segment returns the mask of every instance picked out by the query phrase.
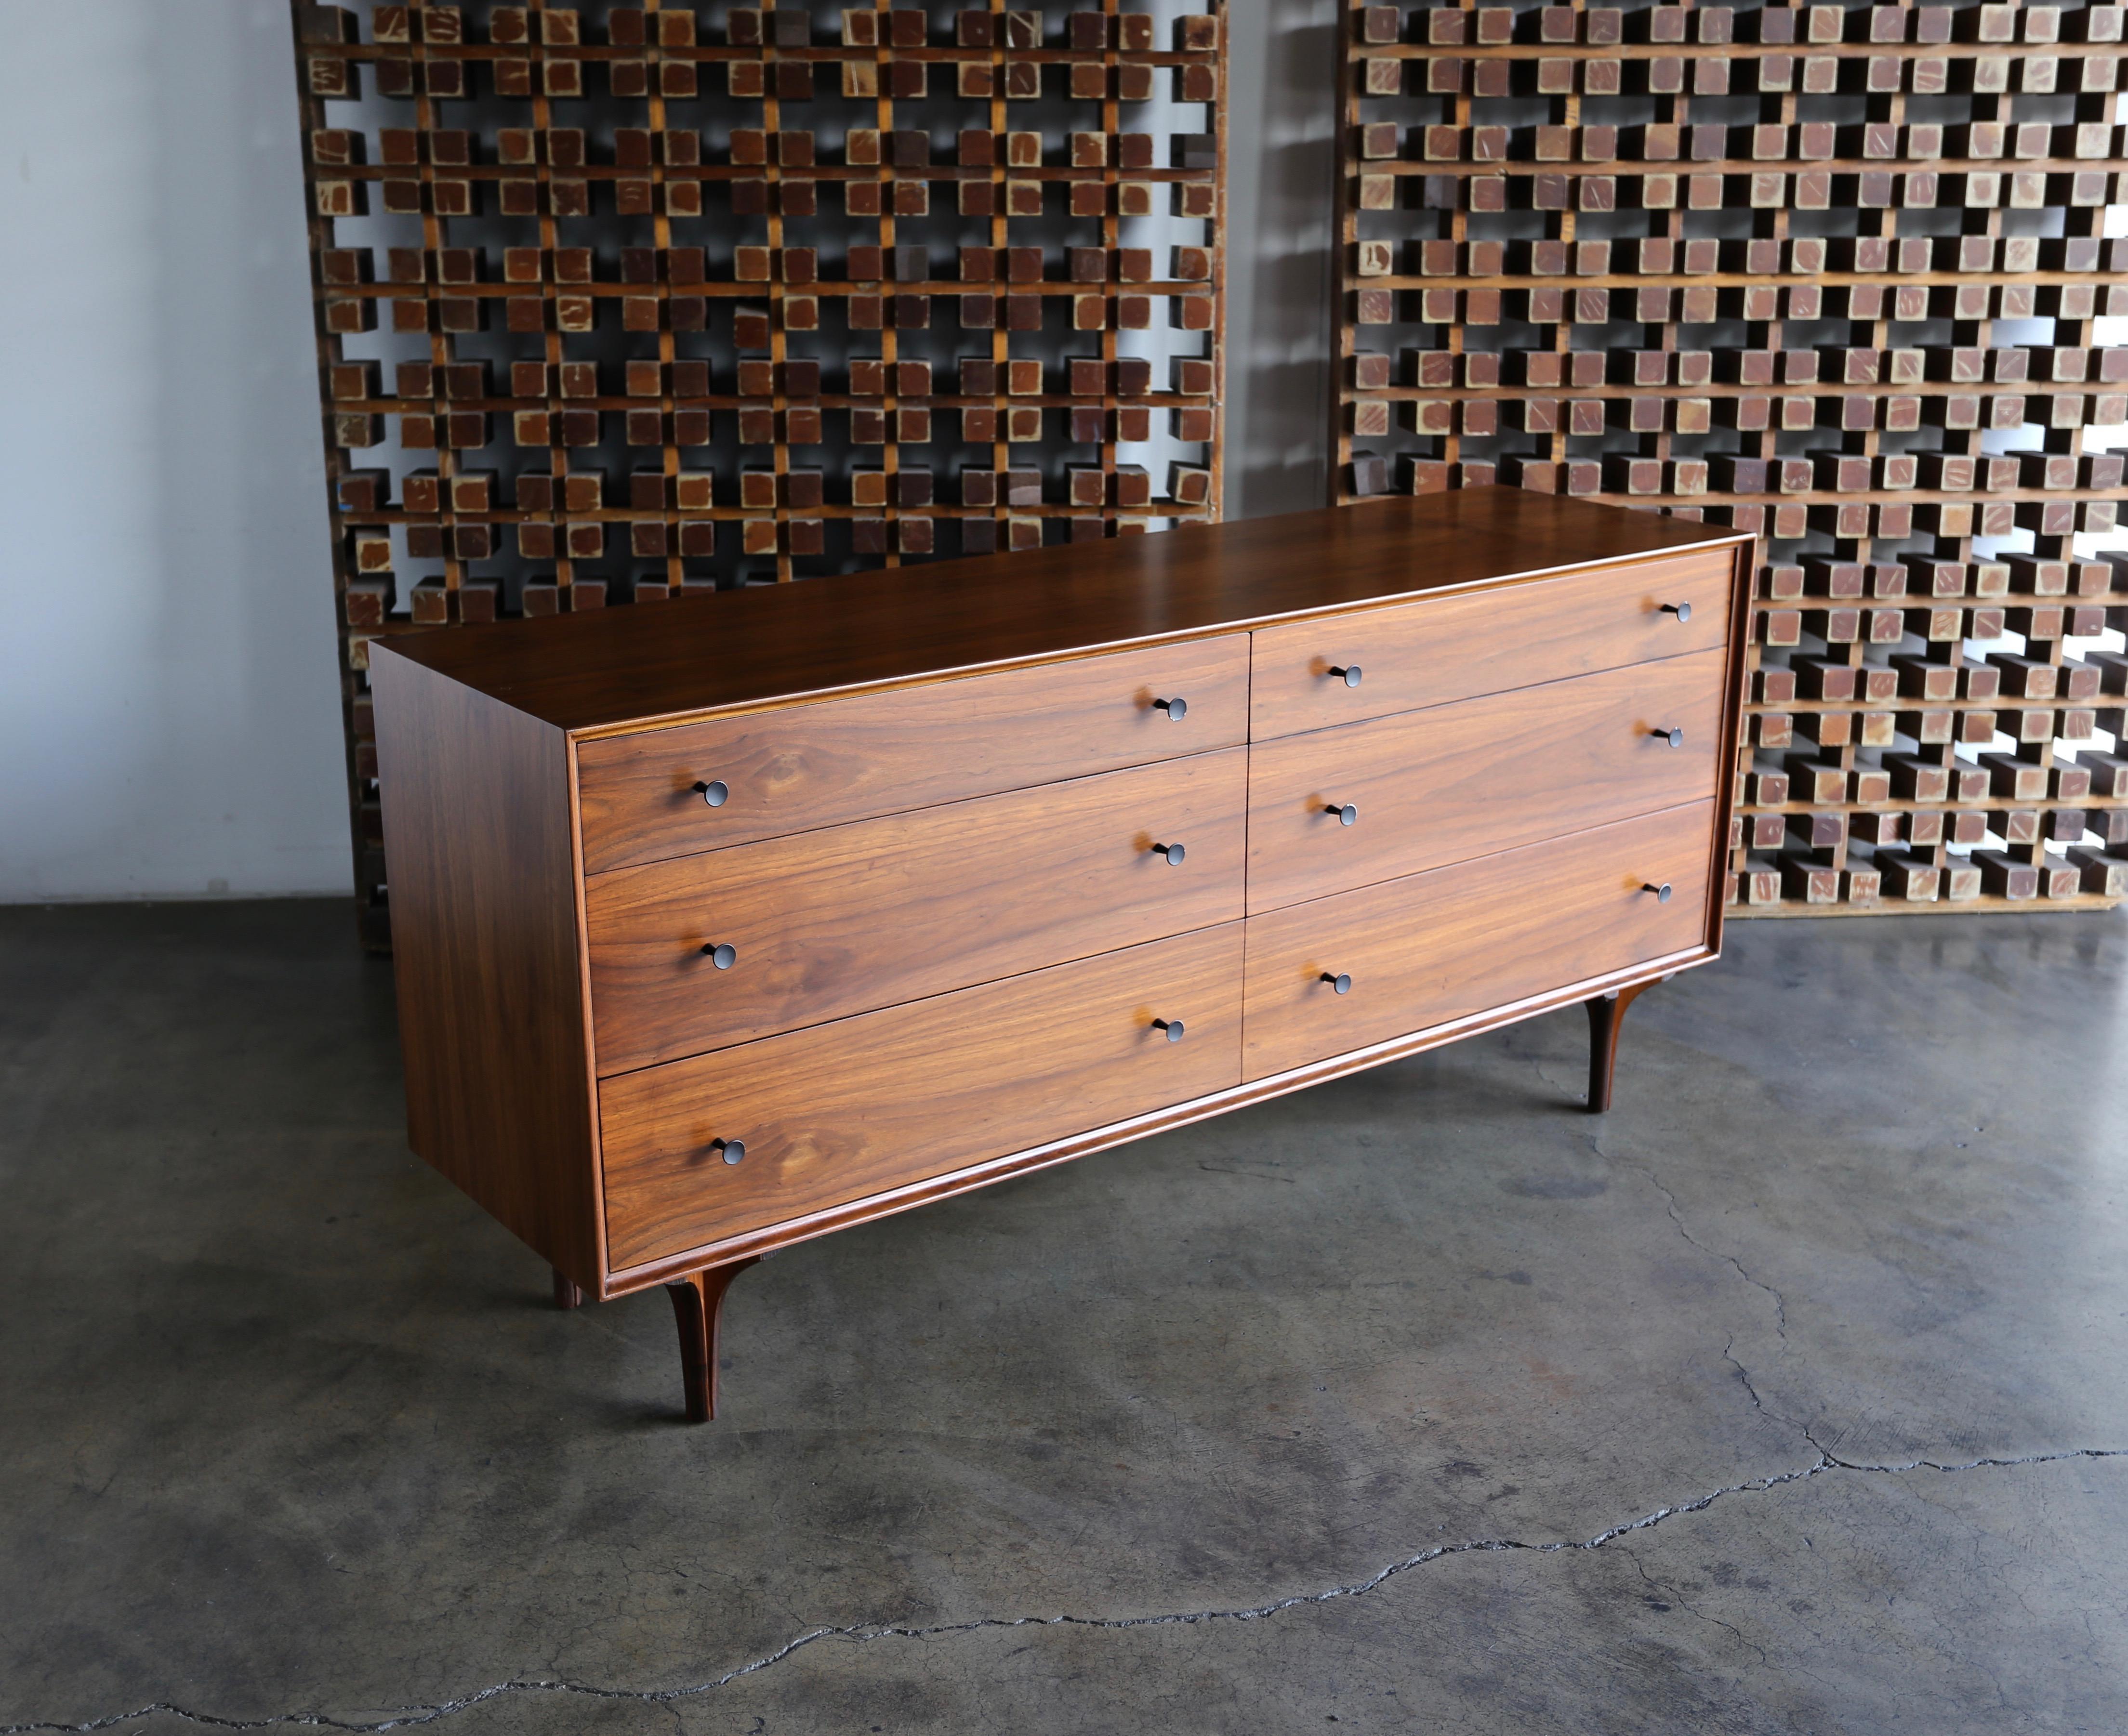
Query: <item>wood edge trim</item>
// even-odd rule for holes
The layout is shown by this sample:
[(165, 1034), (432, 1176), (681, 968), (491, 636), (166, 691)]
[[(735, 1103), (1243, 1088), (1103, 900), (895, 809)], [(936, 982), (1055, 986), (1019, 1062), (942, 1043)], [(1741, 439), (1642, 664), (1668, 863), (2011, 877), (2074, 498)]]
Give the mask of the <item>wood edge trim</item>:
[(900, 690), (1111, 655), (1256, 633), (1282, 626), (1410, 605), (1437, 598), (1461, 596), (1556, 578), (1592, 574), (1654, 561), (1712, 553), (1727, 547), (1748, 553), (1755, 539), (1742, 534), (1726, 533), (1720, 537), (1669, 548), (1522, 572), (1499, 574), (1456, 584), (1261, 617), (1241, 617), (1211, 626), (1178, 629), (1004, 661), (943, 667), (916, 674), (837, 687), (798, 690), (774, 697), (574, 728), (566, 732), (572, 744), (658, 733), (705, 722)]
[(754, 1231), (605, 1274), (601, 1297), (609, 1299), (677, 1278), (695, 1270), (745, 1259), (990, 1185), (1002, 1179), (1055, 1165), (1458, 1041), (1625, 987), (1646, 984), (1711, 960), (1717, 955), (1703, 946), (1644, 961), (1419, 1032), (1320, 1060), (1062, 1140), (1056, 1141)]
[(1846, 902), (1816, 905), (1785, 899), (1777, 904), (1736, 907), (1729, 914), (1739, 921), (1845, 918), (1898, 918), (1926, 916), (1962, 918), (1974, 914), (2069, 916), (2106, 913), (2121, 908), (2128, 900), (2097, 894), (2081, 894), (2061, 899), (2041, 897), (2011, 900), (1995, 895), (1955, 902), (1943, 898), (1921, 902), (1887, 897), (1868, 905)]
[(1723, 939), (1727, 910), (1730, 820), (1735, 812), (1743, 744), (1743, 716), (1750, 673), (1751, 593), (1756, 570), (1756, 538), (1748, 538), (1736, 546), (1728, 643), (1730, 663), (1725, 682), (1722, 758), (1719, 766), (1708, 883), (1707, 944), (1711, 952), (1719, 956)]
[(587, 879), (585, 872), (577, 762), (577, 743), (565, 733), (563, 740), (566, 793), (572, 883), (572, 914), (580, 1013), (583, 1036), (582, 1055), (587, 1088), (587, 1149), (593, 1195), (591, 1212), (596, 1270), (589, 1274), (566, 1274), (581, 1289), (596, 1296), (606, 1279), (610, 1261), (600, 1094), (601, 1079), (597, 1071), (595, 1013), (591, 994), (587, 917)]

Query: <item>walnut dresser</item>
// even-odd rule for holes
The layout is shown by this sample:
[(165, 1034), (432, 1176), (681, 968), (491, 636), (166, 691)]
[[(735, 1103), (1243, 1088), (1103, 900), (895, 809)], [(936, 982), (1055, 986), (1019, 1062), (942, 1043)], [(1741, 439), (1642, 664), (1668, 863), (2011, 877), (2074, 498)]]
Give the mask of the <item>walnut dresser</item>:
[(1678, 520), (1500, 489), (1485, 489), (376, 642), (373, 671), (411, 1145), (551, 1264), (563, 1304), (666, 1284), (678, 1314), (688, 1415), (715, 1414), (717, 1314), (729, 1278), (772, 1249), (1581, 1000), (1591, 1009), (1591, 1108), (1607, 1105), (1619, 1013), (1641, 988), (1718, 951), (1721, 870), (1737, 748), (1749, 539)]

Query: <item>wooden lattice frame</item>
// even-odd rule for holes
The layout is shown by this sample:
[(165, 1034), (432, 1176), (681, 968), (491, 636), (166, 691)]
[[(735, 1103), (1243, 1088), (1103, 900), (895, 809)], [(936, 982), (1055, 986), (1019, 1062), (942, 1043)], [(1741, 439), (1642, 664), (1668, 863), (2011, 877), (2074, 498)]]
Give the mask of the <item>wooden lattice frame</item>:
[(2128, 349), (2093, 346), (2095, 318), (2128, 315), (2128, 241), (2107, 240), (2106, 211), (2128, 199), (2118, 116), (2123, 11), (2120, 7), (1374, 5), (1349, 0), (1342, 25), (1338, 349), (1332, 431), (1337, 498), (1497, 481), (1702, 516), (1761, 535), (1748, 725), (1732, 830), (1729, 897), (1750, 915), (1992, 908), (2039, 896), (2059, 908), (2111, 905), (2128, 885), (2128, 762), (2098, 749), (2095, 728), (2121, 737), (2128, 667), (2112, 635), (2128, 625), (2128, 562), (2092, 547), (2113, 534), (2123, 461), (2085, 433), (2128, 422)]
[[(884, 0), (843, 11), (834, 40), (805, 12), (648, 5), (311, 6), (294, 7), (356, 834), (358, 888), (373, 940), (383, 938), (385, 879), (365, 680), (368, 641), (379, 633), (660, 599), (682, 591), (1144, 530), (1220, 513), (1225, 30), (1216, 12), (1151, 12), (1101, 0), (1067, 13), (978, 6), (902, 10)], [(349, 246), (339, 230), (382, 215), (408, 227), (406, 247)], [(406, 334), (422, 358), (384, 363), (349, 340), (380, 330)], [(958, 315), (951, 376), (929, 333)], [(405, 102), (398, 127), (358, 107), (363, 97)], [(927, 453), (959, 447), (959, 477), (933, 474)], [(1174, 458), (1162, 476), (1130, 459), (1138, 444)]]

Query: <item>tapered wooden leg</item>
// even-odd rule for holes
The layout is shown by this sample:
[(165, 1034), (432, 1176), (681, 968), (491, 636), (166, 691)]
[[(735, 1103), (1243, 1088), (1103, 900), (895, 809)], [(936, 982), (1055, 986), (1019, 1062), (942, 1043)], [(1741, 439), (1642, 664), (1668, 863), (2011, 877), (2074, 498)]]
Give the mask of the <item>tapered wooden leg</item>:
[(1584, 1003), (1589, 1017), (1591, 1041), (1588, 1112), (1594, 1113), (1605, 1112), (1611, 1107), (1613, 1074), (1620, 1028), (1627, 1008), (1650, 984), (1641, 984), (1594, 998)]
[(583, 1291), (557, 1268), (553, 1272), (553, 1294), (555, 1305), (558, 1309), (571, 1310), (581, 1307), (584, 1300)]
[(680, 1343), (687, 1420), (694, 1423), (706, 1422), (715, 1416), (718, 1387), (718, 1333), (725, 1290), (742, 1270), (758, 1262), (757, 1256), (695, 1273), (666, 1286), (674, 1309)]

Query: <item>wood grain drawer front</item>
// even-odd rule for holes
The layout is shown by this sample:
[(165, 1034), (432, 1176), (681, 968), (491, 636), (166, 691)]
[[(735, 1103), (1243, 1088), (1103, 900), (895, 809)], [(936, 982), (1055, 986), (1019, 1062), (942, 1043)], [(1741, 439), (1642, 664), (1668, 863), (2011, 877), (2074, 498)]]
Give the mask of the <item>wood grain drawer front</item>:
[[(615, 1270), (834, 1207), (1230, 1088), (1240, 1079), (1242, 925), (1236, 923), (613, 1079), (600, 1088), (610, 1266)], [(742, 1160), (728, 1164), (717, 1141), (743, 1142)], [(1180, 1041), (1152, 1024), (1156, 1018), (1182, 1022)]]
[[(1711, 800), (1639, 818), (1249, 918), (1247, 926), (1244, 1077), (1252, 1080), (1447, 1023), (1704, 945), (1717, 813)], [(1671, 886), (1666, 904), (1643, 886)]]
[(607, 1075), (1238, 918), (1242, 914), (1247, 749), (1235, 749), (767, 841), (601, 875), (586, 889), (597, 1070)]
[(1719, 549), (1261, 629), (1253, 634), (1250, 738), (1258, 741), (1715, 647), (1727, 643), (1734, 567), (1732, 552)]
[[(1247, 739), (1247, 635), (1237, 634), (758, 712), (663, 730), (587, 741), (577, 750), (584, 871), (591, 873), (1236, 745)], [(712, 808), (698, 786), (720, 786), (720, 802)], [(1181, 715), (1158, 704), (1180, 700)]]
[[(1727, 653), (1717, 650), (1251, 746), (1248, 907), (1252, 913), (1593, 827), (1610, 819), (1712, 797), (1717, 790)], [(1677, 747), (1655, 731), (1682, 731)]]

